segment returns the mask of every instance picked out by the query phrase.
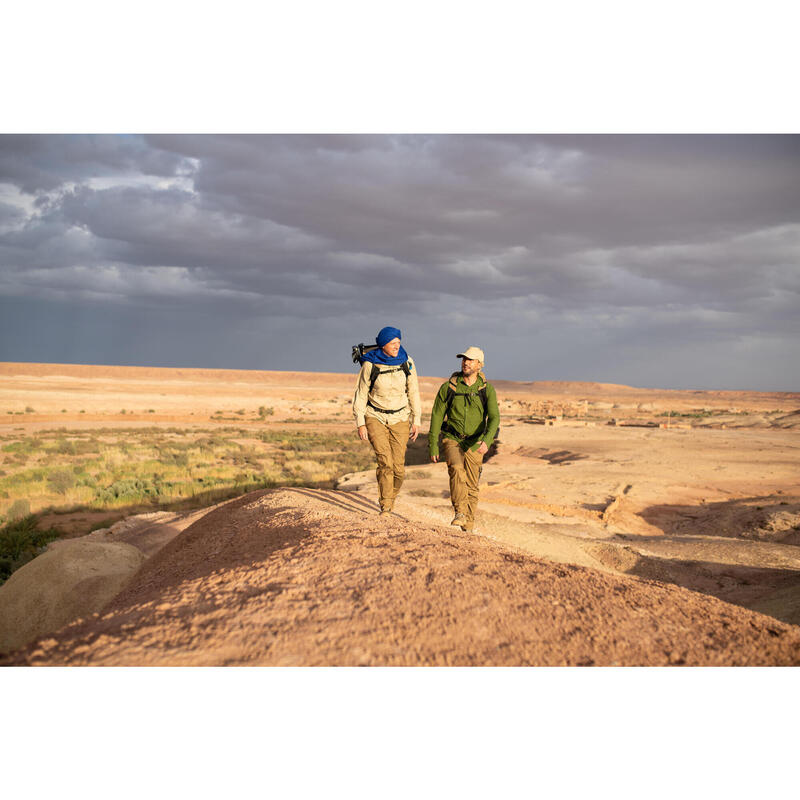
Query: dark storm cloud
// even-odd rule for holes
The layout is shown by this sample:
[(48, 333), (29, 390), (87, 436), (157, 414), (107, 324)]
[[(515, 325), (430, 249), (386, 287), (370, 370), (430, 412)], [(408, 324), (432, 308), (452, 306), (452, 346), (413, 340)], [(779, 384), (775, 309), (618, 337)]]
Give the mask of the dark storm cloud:
[(169, 176), (177, 174), (185, 163), (180, 155), (148, 147), (139, 136), (48, 136), (2, 135), (0, 139), (0, 183), (9, 182), (30, 194), (56, 189), (68, 182), (79, 182), (91, 177), (138, 172), (146, 175)]
[[(636, 341), (667, 357), (677, 345), (703, 347), (753, 336), (762, 353), (773, 353), (775, 381), (787, 380), (778, 363), (796, 352), (800, 251), (800, 136), (0, 136), (0, 294), (20, 299), (112, 304), (153, 309), (206, 308), (217, 317), (220, 336), (235, 328), (254, 341), (286, 337), (294, 343), (279, 352), (310, 360), (309, 369), (327, 368), (303, 340), (310, 319), (333, 336), (366, 338), (389, 317), (403, 317), (425, 342), (453, 334), (493, 342), (507, 378), (538, 368), (525, 351), (531, 333), (544, 337), (566, 365), (556, 377), (582, 377), (593, 364), (610, 369), (610, 350)], [(645, 355), (617, 379), (635, 383), (647, 372)], [(277, 366), (252, 345), (253, 366)], [(727, 367), (722, 379), (734, 386), (748, 380)], [(664, 382), (675, 385), (697, 373), (688, 369)], [(346, 334), (355, 317), (367, 332)]]

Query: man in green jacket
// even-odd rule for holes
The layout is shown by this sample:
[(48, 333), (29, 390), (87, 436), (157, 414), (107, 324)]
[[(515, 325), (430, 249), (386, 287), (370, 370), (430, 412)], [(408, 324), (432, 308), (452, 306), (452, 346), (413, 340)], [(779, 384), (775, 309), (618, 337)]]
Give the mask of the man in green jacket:
[(472, 346), (456, 356), (462, 359), (462, 368), (440, 387), (433, 405), (429, 436), (429, 450), (431, 459), (434, 463), (439, 461), (439, 436), (441, 431), (444, 456), (448, 466), (451, 500), (455, 513), (451, 524), (472, 532), (478, 500), (478, 487), (483, 458), (496, 436), (499, 426), (499, 412), (495, 388), (483, 376), (484, 354), (480, 348)]

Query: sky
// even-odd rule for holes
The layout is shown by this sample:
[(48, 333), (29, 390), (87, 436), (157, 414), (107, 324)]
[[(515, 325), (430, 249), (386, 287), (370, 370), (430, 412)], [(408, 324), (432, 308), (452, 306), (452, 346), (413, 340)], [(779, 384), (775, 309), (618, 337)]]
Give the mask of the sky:
[(584, 380), (663, 388), (800, 390), (800, 135), (322, 135), (13, 135), (0, 135), (0, 360), (251, 369), (354, 372), (350, 346), (373, 339), (385, 324), (401, 329), (404, 345), (423, 375), (447, 375), (458, 367), (457, 353), (473, 344), (485, 350), (487, 377), (516, 380)]

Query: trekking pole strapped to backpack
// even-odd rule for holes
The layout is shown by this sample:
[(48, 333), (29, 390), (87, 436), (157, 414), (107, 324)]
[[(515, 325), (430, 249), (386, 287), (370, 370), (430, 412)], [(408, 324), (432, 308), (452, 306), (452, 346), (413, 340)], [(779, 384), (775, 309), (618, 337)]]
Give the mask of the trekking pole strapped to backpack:
[(378, 349), (379, 345), (366, 345), (363, 343), (352, 346), (352, 358), (354, 365), (362, 362), (364, 354), (372, 351)]

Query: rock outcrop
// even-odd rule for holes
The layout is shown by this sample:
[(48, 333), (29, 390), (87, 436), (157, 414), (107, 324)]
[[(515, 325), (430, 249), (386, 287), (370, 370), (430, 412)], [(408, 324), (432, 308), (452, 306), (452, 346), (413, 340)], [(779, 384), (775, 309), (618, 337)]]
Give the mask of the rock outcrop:
[(51, 633), (78, 618), (88, 616), (98, 611), (117, 595), (146, 559), (143, 553), (132, 545), (121, 543), (103, 543), (91, 541), (64, 542), (57, 548), (47, 551), (19, 569), (0, 588), (0, 653), (7, 653), (42, 635)]

